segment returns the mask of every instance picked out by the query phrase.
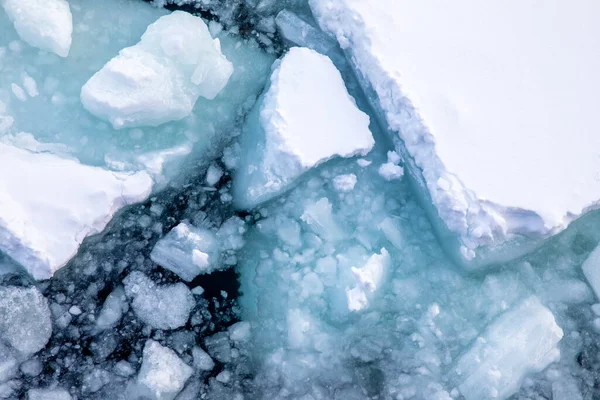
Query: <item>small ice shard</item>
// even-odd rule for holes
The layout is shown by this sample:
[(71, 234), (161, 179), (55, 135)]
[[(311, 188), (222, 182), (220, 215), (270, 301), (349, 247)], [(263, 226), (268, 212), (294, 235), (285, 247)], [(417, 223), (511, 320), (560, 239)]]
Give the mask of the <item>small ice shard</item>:
[(125, 293), (122, 287), (119, 286), (109, 294), (104, 302), (96, 320), (96, 329), (102, 331), (116, 326), (121, 319), (124, 309), (126, 300)]
[(191, 311), (195, 304), (194, 299), (192, 294), (185, 284), (181, 283), (166, 285), (158, 285), (145, 275), (138, 271), (134, 271), (127, 276), (124, 281), (126, 297), (132, 298), (132, 307), (137, 317), (145, 323), (156, 329), (161, 329), (165, 330), (174, 329), (184, 326), (187, 322)]
[(223, 170), (219, 167), (217, 165), (211, 164), (208, 169), (206, 175), (206, 179), (205, 177), (206, 183), (210, 186), (215, 186), (220, 180), (223, 175)]
[(332, 211), (332, 206), (328, 199), (324, 197), (315, 202), (310, 202), (306, 205), (301, 218), (311, 229), (315, 233), (321, 237), (328, 240), (335, 241), (341, 240), (344, 236), (344, 233), (336, 221)]
[(395, 152), (389, 151), (387, 155), (388, 157), (388, 161), (380, 166), (378, 172), (385, 180), (390, 181), (399, 179), (403, 177), (404, 173), (404, 169), (399, 165), (400, 161), (400, 156)]
[(114, 172), (99, 168), (83, 165), (74, 160), (66, 159), (47, 153), (36, 153), (0, 143), (0, 238), (0, 250), (19, 263), (36, 279), (48, 279), (74, 256), (85, 237), (102, 231), (115, 213), (126, 205), (144, 200), (151, 192), (153, 182), (149, 175), (144, 172), (132, 174)]
[(246, 125), (241, 139), (243, 151), (240, 164), (234, 176), (234, 199), (238, 207), (250, 208), (274, 197), (291, 186), (293, 182), (305, 172), (335, 157), (349, 157), (368, 154), (375, 142), (369, 129), (369, 117), (357, 108), (353, 98), (349, 95), (339, 72), (329, 58), (309, 49), (294, 47), (279, 61), (275, 63), (268, 90), (252, 112)]
[(582, 269), (585, 276), (588, 282), (596, 295), (596, 297), (600, 299), (600, 245), (598, 245), (589, 255), (587, 259), (583, 262)]
[(172, 400), (184, 387), (186, 382), (193, 375), (193, 369), (182, 361), (174, 351), (161, 345), (157, 342), (152, 340), (147, 340), (143, 352), (142, 365), (138, 374), (137, 381), (140, 386), (148, 391), (152, 399), (159, 400)]
[(451, 373), (450, 378), (457, 386), (461, 394), (468, 400), (502, 400), (508, 398), (519, 389), (522, 380), (527, 374), (541, 371), (559, 358), (560, 354), (557, 345), (564, 333), (556, 323), (553, 314), (534, 296), (528, 298), (514, 308), (504, 313), (491, 323), (484, 334), (476, 339), (469, 350), (460, 358)]
[(210, 355), (198, 346), (195, 346), (192, 350), (193, 361), (194, 367), (202, 371), (209, 371), (214, 368), (215, 364)]
[(0, 339), (22, 354), (29, 355), (38, 352), (46, 345), (52, 333), (52, 325), (49, 307), (45, 297), (34, 287), (29, 288), (15, 287), (0, 287)]
[(209, 230), (200, 228), (196, 228), (185, 223), (181, 223), (170, 231), (166, 236), (159, 240), (153, 249), (150, 256), (153, 261), (163, 267), (175, 273), (187, 282), (191, 281), (200, 274), (209, 274), (219, 267), (219, 243), (215, 234)]
[(250, 323), (246, 321), (242, 321), (234, 324), (228, 328), (229, 338), (234, 342), (245, 342), (249, 340), (251, 336), (251, 327)]
[(110, 121), (114, 128), (142, 126), (155, 126), (171, 121), (183, 119), (190, 114), (199, 96), (212, 100), (224, 88), (233, 72), (233, 66), (221, 52), (219, 40), (212, 38), (204, 21), (186, 12), (176, 11), (151, 24), (136, 45), (123, 49), (87, 82), (81, 90), (81, 100), (85, 108), (96, 116)]
[(40, 388), (31, 389), (27, 392), (28, 400), (72, 400), (72, 398), (68, 391), (64, 389), (58, 388), (51, 389), (49, 388), (44, 389)]
[(42, 50), (53, 52), (62, 57), (67, 57), (71, 46), (73, 26), (72, 23), (72, 16), (68, 2), (65, 0), (0, 0), (0, 1), (10, 19), (14, 24), (15, 28), (21, 39), (29, 44)]

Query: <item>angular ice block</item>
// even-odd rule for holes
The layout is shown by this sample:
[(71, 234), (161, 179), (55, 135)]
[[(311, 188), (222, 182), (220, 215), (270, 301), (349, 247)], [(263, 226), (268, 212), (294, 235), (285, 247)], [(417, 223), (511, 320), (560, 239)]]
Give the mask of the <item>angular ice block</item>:
[(349, 95), (339, 72), (329, 58), (309, 49), (294, 47), (274, 66), (268, 90), (251, 115), (242, 136), (242, 159), (234, 178), (234, 200), (240, 208), (250, 208), (270, 199), (289, 188), (295, 180), (308, 170), (335, 157), (348, 157), (367, 154), (375, 144), (369, 128), (369, 117), (357, 108), (353, 98)]
[(467, 400), (501, 400), (507, 398), (518, 390), (522, 380), (527, 374), (541, 371), (561, 355), (556, 346), (563, 336), (563, 330), (556, 324), (553, 314), (533, 295), (514, 308), (501, 315), (487, 328), (486, 332), (477, 338), (466, 353), (462, 355), (449, 375), (450, 380)]
[(597, 111), (600, 107), (600, 76), (599, 25), (595, 22), (600, 16), (600, 3), (590, 0), (571, 2), (549, 1), (542, 7), (533, 2), (490, 3), (467, 0), (429, 4), (405, 0), (309, 0), (311, 8), (321, 28), (336, 38), (356, 72), (383, 127), (389, 130), (435, 226), (446, 247), (461, 264), (474, 267), (512, 259), (530, 250), (544, 239), (562, 230), (572, 221), (600, 204), (600, 138)]

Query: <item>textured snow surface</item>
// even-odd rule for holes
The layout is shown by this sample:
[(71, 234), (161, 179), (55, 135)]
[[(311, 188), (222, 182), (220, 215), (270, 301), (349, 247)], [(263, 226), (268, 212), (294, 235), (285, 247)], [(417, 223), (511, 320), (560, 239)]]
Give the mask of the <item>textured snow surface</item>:
[[(553, 1), (540, 8), (533, 2), (483, 3), (472, 0), (453, 2), (436, 1), (435, 6), (426, 6), (419, 2), (388, 0), (308, 0), (321, 28), (336, 37), (364, 82), (376, 95), (375, 103), (387, 125), (403, 142), (414, 174), (420, 175), (443, 224), (459, 238), (462, 258), (467, 261), (477, 255), (478, 247), (489, 246), (492, 250), (506, 242), (523, 241), (523, 236), (538, 239), (554, 234), (588, 209), (597, 207), (600, 194), (599, 124), (596, 115), (600, 102), (596, 94), (600, 89), (600, 79), (596, 72), (600, 67), (600, 33), (595, 21), (600, 15), (600, 4), (592, 0), (579, 0), (573, 3)], [(517, 250), (497, 255), (498, 259), (514, 257), (531, 247), (523, 246)]]
[(85, 108), (96, 116), (109, 120), (115, 128), (143, 126), (155, 126), (167, 122), (181, 119), (191, 114), (197, 99), (201, 96), (211, 100), (224, 88), (233, 72), (233, 66), (221, 52), (219, 40), (212, 38), (206, 25), (203, 20), (188, 13), (176, 11), (161, 18), (149, 26), (138, 44), (121, 50), (118, 56), (111, 60), (82, 87), (81, 100)]
[(149, 175), (143, 172), (133, 174), (119, 173), (83, 165), (76, 161), (45, 153), (36, 153), (0, 143), (0, 249), (22, 265), (35, 279), (47, 279), (58, 269), (65, 265), (75, 253), (86, 236), (102, 231), (115, 213), (125, 205), (144, 200), (150, 193), (153, 182)]
[(7, 14), (14, 24), (14, 26), (21, 39), (29, 44), (42, 50), (53, 52), (62, 57), (68, 56), (72, 40), (73, 23), (69, 3), (65, 0), (1, 0), (0, 3), (4, 8)]
[(375, 144), (368, 127), (370, 118), (357, 108), (353, 98), (349, 95), (339, 72), (329, 58), (307, 48), (294, 47), (274, 66), (269, 88), (257, 110), (257, 121), (251, 121), (243, 133), (244, 147), (248, 149), (242, 156), (242, 162), (235, 177), (235, 189), (236, 201), (240, 207), (250, 207), (273, 197), (290, 186), (290, 184), (306, 171), (337, 156), (348, 157), (367, 154)]

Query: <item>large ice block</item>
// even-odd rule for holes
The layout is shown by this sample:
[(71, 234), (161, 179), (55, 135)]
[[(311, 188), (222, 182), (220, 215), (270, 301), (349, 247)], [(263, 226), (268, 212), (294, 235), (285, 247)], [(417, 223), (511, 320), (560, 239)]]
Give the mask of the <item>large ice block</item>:
[(71, 36), (73, 29), (72, 17), (69, 4), (66, 0), (2, 0), (0, 3), (13, 23), (15, 28), (21, 39), (33, 46), (46, 51), (51, 51), (62, 57), (68, 56), (72, 40)]
[(563, 330), (556, 324), (553, 314), (534, 296), (528, 298), (516, 307), (501, 315), (488, 327), (486, 332), (475, 340), (471, 347), (458, 361), (450, 374), (451, 382), (456, 385), (461, 394), (468, 400), (501, 400), (507, 398), (518, 390), (522, 380), (527, 374), (541, 371), (561, 355), (556, 345), (563, 338)]
[(467, 0), (429, 4), (404, 0), (309, 0), (312, 11), (322, 29), (335, 37), (346, 52), (382, 123), (391, 132), (433, 221), (448, 248), (462, 264), (474, 266), (511, 259), (529, 250), (542, 240), (562, 230), (572, 221), (587, 211), (598, 208), (600, 193), (599, 121), (596, 116), (599, 108), (600, 28), (595, 22), (600, 16), (600, 3), (590, 0), (570, 2), (550, 1), (541, 6), (533, 2), (490, 3)]
[(337, 156), (348, 157), (367, 154), (375, 144), (368, 127), (369, 117), (357, 108), (353, 98), (349, 95), (339, 72), (329, 58), (307, 48), (293, 47), (281, 60), (274, 65), (269, 88), (263, 99), (258, 103), (245, 128), (242, 140), (242, 160), (234, 179), (234, 193), (237, 206), (244, 208), (249, 208), (269, 199), (288, 188), (302, 174), (312, 168)]
[(84, 85), (81, 91), (81, 100), (85, 108), (96, 116), (109, 120), (115, 128), (142, 126), (155, 126), (167, 122), (181, 119), (191, 114), (197, 99), (201, 96), (211, 100), (224, 88), (233, 72), (233, 66), (221, 52), (219, 40), (212, 38), (206, 25), (202, 19), (185, 12), (176, 11), (171, 14), (162, 17), (148, 27), (138, 44), (121, 50), (118, 56), (111, 60)]
[(64, 266), (77, 251), (85, 237), (102, 231), (115, 213), (125, 205), (144, 200), (150, 193), (153, 182), (149, 175), (143, 172), (132, 174), (114, 172), (99, 168), (83, 165), (76, 161), (45, 153), (37, 153), (0, 143), (0, 250), (22, 265), (35, 279), (46, 279), (51, 277), (55, 271)]

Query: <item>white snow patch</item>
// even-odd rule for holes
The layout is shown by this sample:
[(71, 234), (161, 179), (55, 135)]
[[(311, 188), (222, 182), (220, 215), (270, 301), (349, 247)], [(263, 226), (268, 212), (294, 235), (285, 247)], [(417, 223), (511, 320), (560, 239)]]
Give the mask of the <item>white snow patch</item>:
[(149, 175), (144, 172), (132, 174), (112, 172), (99, 168), (82, 165), (76, 161), (45, 153), (35, 153), (0, 143), (0, 249), (24, 267), (36, 279), (48, 279), (74, 255), (85, 237), (102, 231), (115, 213), (123, 206), (144, 200), (150, 193), (153, 183)]
[(212, 39), (205, 23), (199, 18), (185, 12), (177, 11), (162, 17), (148, 27), (141, 39), (136, 45), (123, 49), (86, 83), (81, 90), (81, 100), (85, 108), (98, 117), (109, 120), (115, 128), (142, 126), (155, 126), (171, 121), (183, 119), (190, 114), (197, 100), (201, 96), (211, 100), (224, 88), (233, 72), (233, 66), (221, 52), (218, 39)]

